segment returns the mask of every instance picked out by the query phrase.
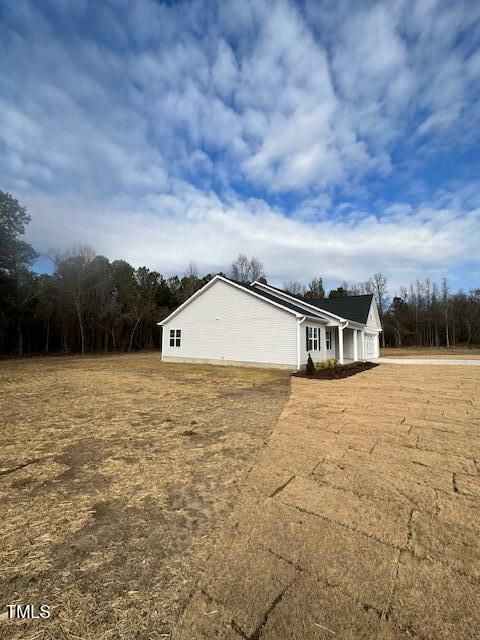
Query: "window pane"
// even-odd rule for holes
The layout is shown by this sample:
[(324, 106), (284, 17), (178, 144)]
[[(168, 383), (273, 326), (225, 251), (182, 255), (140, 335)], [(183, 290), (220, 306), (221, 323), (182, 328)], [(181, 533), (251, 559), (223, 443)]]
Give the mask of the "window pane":
[(177, 329), (176, 332), (176, 337), (179, 338), (181, 337), (181, 329)]
[(182, 339), (178, 338), (176, 340), (176, 347), (180, 347), (181, 345), (181, 340)]
[(173, 329), (171, 329), (170, 332), (170, 338), (173, 338), (175, 334), (175, 330)]
[(174, 338), (170, 338), (170, 347), (174, 347), (175, 346), (175, 342)]

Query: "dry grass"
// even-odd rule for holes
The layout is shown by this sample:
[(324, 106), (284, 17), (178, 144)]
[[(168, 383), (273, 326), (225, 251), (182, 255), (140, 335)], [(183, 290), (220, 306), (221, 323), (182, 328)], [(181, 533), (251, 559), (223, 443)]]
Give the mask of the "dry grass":
[(383, 365), (344, 380), (316, 381), (293, 378), (292, 392), (266, 449), (260, 454), (234, 510), (224, 526), (211, 563), (175, 632), (174, 639), (322, 640), (336, 638), (344, 640), (472, 640), (480, 635), (480, 370), (474, 367)]
[(480, 348), (476, 347), (426, 347), (422, 348), (416, 347), (403, 347), (401, 348), (387, 348), (381, 349), (380, 357), (403, 357), (422, 358), (429, 357), (436, 358), (459, 359), (480, 359)]
[(54, 608), (51, 622), (0, 622), (0, 637), (16, 639), (145, 639), (166, 638), (204, 568), (214, 532), (231, 509), (244, 478), (259, 448), (266, 442), (287, 397), (290, 384), (288, 374), (271, 370), (162, 364), (158, 354), (104, 357), (7, 360), (0, 363), (0, 412), (3, 427), (0, 437), (0, 500), (2, 516), (0, 531), (0, 587), (2, 611), (7, 603), (45, 603)]

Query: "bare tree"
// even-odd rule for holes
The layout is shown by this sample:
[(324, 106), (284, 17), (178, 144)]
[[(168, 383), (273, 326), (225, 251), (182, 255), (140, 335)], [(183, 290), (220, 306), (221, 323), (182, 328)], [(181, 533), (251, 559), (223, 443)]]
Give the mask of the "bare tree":
[(89, 287), (89, 275), (88, 266), (95, 256), (95, 252), (92, 247), (79, 245), (63, 254), (58, 253), (53, 256), (56, 267), (60, 289), (66, 302), (73, 306), (78, 322), (81, 340), (81, 352), (83, 356), (86, 351), (86, 341), (84, 317)]
[(36, 307), (36, 312), (43, 322), (45, 330), (45, 337), (44, 350), (47, 355), (49, 351), (51, 320), (56, 304), (58, 304), (58, 293), (55, 286), (55, 279), (49, 275), (42, 275), (39, 280), (38, 289), (38, 297)]
[(195, 262), (190, 262), (185, 272), (184, 276), (181, 280), (180, 289), (180, 295), (182, 302), (188, 298), (196, 292), (202, 286), (202, 282), (199, 276), (199, 271), (197, 266)]
[(253, 256), (250, 261), (250, 275), (251, 281), (255, 281), (261, 278), (265, 278), (265, 276), (262, 263)]
[(291, 280), (293, 281), (283, 282), (283, 289), (288, 292), (294, 295), (304, 296), (307, 290), (305, 286), (298, 281)]
[[(383, 321), (383, 318), (387, 302), (387, 278), (381, 273), (379, 272), (374, 274), (372, 278), (370, 278), (368, 282), (377, 304), (381, 320)], [(382, 346), (385, 347), (385, 337), (382, 331), (381, 336)]]
[(198, 279), (199, 277), (199, 272), (197, 264), (195, 262), (191, 261), (188, 265), (184, 275), (185, 275), (186, 278), (191, 278)]
[(446, 276), (442, 280), (442, 302), (444, 314), (445, 324), (445, 332), (446, 346), (448, 347), (450, 346), (449, 327), (449, 295), (448, 282)]
[(265, 277), (262, 263), (257, 258), (253, 257), (250, 260), (245, 254), (239, 254), (236, 260), (232, 263), (230, 273), (231, 277), (239, 282), (246, 283), (254, 281)]
[(249, 261), (246, 255), (242, 254), (239, 254), (236, 260), (232, 263), (231, 268), (230, 274), (233, 279), (239, 282), (248, 282), (250, 273), (249, 266)]
[(375, 273), (372, 278), (369, 279), (367, 288), (370, 288), (370, 292), (374, 295), (381, 316), (383, 315), (385, 310), (387, 298), (387, 280), (385, 276), (381, 273)]

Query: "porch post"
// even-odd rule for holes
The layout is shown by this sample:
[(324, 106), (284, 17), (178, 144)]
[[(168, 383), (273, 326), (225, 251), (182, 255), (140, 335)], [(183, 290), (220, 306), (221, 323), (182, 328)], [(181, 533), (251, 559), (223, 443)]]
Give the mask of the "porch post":
[(361, 330), (361, 343), (362, 359), (365, 360), (365, 334), (364, 330)]
[(338, 328), (338, 333), (339, 353), (339, 362), (340, 364), (344, 364), (344, 360), (343, 339), (343, 328), (340, 324)]
[(354, 361), (358, 361), (358, 330), (354, 328), (353, 335), (353, 357)]

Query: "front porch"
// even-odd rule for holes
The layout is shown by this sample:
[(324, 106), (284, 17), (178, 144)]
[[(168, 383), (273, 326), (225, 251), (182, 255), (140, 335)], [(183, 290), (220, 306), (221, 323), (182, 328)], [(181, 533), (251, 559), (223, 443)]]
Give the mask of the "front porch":
[(335, 329), (335, 357), (339, 362), (341, 364), (346, 364), (366, 359), (365, 352), (365, 332), (361, 329), (338, 326)]
[(299, 358), (299, 370), (306, 362), (309, 354), (315, 364), (334, 359), (341, 365), (371, 360), (378, 357), (378, 335), (368, 328), (363, 327), (349, 321), (340, 323), (332, 321), (321, 324), (317, 321), (309, 320), (305, 325), (305, 340), (302, 345), (300, 336), (302, 331), (297, 329), (297, 339)]

